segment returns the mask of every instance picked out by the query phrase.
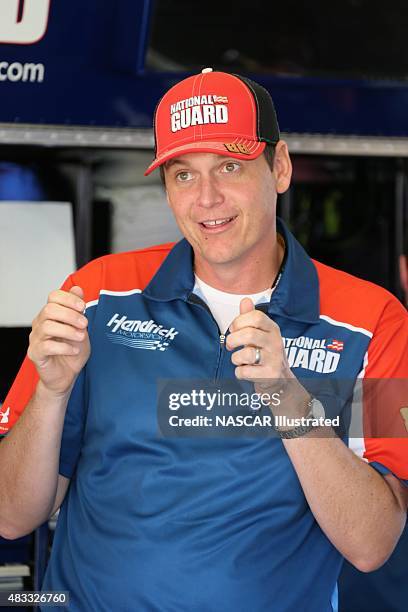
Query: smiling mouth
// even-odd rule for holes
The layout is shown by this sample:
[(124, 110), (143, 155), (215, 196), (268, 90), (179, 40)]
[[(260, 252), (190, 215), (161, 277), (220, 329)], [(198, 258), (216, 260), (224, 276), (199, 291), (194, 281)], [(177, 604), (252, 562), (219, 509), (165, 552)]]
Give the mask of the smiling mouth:
[(210, 229), (219, 228), (227, 225), (234, 220), (235, 220), (236, 216), (232, 216), (232, 217), (214, 220), (209, 220), (201, 222), (200, 223), (201, 226), (207, 229)]

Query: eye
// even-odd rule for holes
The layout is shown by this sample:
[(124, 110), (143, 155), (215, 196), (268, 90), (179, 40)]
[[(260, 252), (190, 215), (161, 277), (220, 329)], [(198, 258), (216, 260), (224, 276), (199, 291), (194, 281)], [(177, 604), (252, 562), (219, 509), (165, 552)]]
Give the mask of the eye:
[(176, 174), (176, 177), (177, 181), (181, 182), (185, 182), (191, 180), (192, 176), (192, 173), (187, 171), (181, 171)]
[(240, 168), (240, 164), (237, 162), (227, 162), (223, 167), (223, 172), (228, 173), (230, 173), (234, 172)]

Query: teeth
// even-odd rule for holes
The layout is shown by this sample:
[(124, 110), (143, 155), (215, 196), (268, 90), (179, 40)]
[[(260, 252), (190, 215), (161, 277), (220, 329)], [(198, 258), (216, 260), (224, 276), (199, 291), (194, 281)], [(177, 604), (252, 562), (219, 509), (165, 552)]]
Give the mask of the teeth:
[(214, 226), (219, 225), (231, 220), (232, 218), (233, 217), (219, 220), (208, 221), (204, 221), (203, 224), (207, 226)]

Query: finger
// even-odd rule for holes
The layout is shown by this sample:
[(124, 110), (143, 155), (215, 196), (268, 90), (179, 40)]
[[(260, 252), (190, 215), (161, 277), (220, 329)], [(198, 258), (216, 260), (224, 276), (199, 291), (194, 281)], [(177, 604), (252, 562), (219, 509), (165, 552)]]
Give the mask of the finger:
[(42, 310), (38, 318), (33, 321), (33, 327), (42, 322), (48, 320), (56, 321), (63, 323), (82, 329), (86, 328), (88, 324), (88, 320), (81, 312), (81, 314), (75, 309), (63, 306), (57, 303), (49, 302)]
[[(243, 365), (254, 365), (256, 357), (256, 347), (251, 346), (247, 346), (247, 347), (235, 352), (231, 356), (231, 360), (233, 364), (238, 366)], [(255, 367), (259, 367), (260, 363)]]
[(77, 295), (76, 292), (82, 292), (82, 288), (74, 286), (70, 291), (57, 290), (50, 293), (48, 297), (48, 303), (56, 303), (78, 311), (82, 313), (86, 306), (85, 301), (83, 300), (81, 295)]
[(53, 321), (47, 320), (42, 324), (41, 331), (44, 337), (62, 340), (77, 341), (79, 342), (85, 339), (86, 331), (83, 329), (78, 329), (74, 327)]
[(255, 306), (251, 298), (247, 297), (241, 300), (240, 305), (240, 314), (245, 314), (250, 312), (254, 310)]
[(79, 297), (82, 299), (84, 297), (84, 293), (83, 289), (79, 286), (78, 286), (74, 285), (76, 286), (71, 287), (69, 291), (69, 293), (70, 293)]
[(52, 339), (48, 339), (38, 344), (35, 348), (30, 346), (27, 353), (28, 357), (39, 367), (43, 367), (46, 363), (49, 357), (58, 356), (71, 356), (80, 354), (81, 347), (77, 344), (73, 344)]
[(246, 328), (230, 334), (226, 336), (226, 345), (228, 350), (232, 350), (235, 348), (248, 345), (259, 347), (269, 351), (272, 350), (275, 344), (271, 339), (270, 334), (266, 332), (253, 327), (246, 327)]
[(249, 312), (238, 315), (233, 321), (229, 327), (230, 332), (234, 332), (245, 327), (253, 327), (268, 331), (278, 326), (263, 312), (255, 309)]
[[(86, 304), (84, 300), (84, 293), (83, 289), (79, 286), (74, 286), (70, 289), (69, 293), (78, 297), (82, 300), (83, 306), (82, 312), (84, 312), (86, 308)], [(78, 304), (80, 303), (82, 302), (78, 302)]]
[(255, 380), (259, 378), (261, 379), (265, 379), (265, 372), (263, 367), (252, 365), (240, 365), (235, 368), (235, 374), (236, 378), (244, 380), (251, 381)]

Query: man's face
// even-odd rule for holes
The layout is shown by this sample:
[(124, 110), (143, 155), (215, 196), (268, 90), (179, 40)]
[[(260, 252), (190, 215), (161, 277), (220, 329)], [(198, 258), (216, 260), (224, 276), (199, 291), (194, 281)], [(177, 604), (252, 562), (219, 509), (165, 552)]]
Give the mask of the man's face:
[(168, 161), (165, 167), (165, 177), (168, 201), (181, 231), (194, 249), (196, 267), (204, 260), (207, 264), (214, 265), (228, 264), (232, 262), (245, 262), (249, 257), (257, 258), (269, 253), (275, 239), (275, 220), (277, 189), (277, 180), (276, 171), (272, 172), (263, 155), (254, 160), (245, 161), (209, 153), (193, 153)]

